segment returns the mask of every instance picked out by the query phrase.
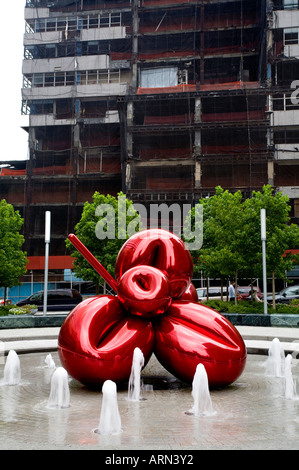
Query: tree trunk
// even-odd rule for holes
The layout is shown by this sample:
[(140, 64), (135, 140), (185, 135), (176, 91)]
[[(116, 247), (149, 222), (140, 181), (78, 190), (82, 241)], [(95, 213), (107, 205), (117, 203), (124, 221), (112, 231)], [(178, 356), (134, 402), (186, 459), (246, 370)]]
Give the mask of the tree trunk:
[[(276, 306), (275, 293), (275, 275), (273, 270), (272, 272), (272, 304), (273, 310), (276, 310)], [(265, 302), (265, 299), (264, 300)]]
[(238, 283), (237, 285), (238, 279), (238, 272), (236, 269), (235, 278), (235, 305), (237, 305), (237, 289)]
[(253, 293), (254, 295), (253, 284), (253, 280), (251, 277), (250, 281), (250, 285), (251, 289), (250, 290), (251, 300), (254, 300), (254, 296)]

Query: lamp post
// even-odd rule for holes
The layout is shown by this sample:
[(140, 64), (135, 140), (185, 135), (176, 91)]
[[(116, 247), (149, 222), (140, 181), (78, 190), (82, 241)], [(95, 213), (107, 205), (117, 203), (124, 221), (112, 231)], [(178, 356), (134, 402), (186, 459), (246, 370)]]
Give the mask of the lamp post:
[(261, 233), (262, 249), (263, 271), (263, 286), (264, 314), (267, 314), (267, 284), (266, 263), (266, 213), (265, 209), (261, 209), (260, 215), (261, 217)]
[(48, 267), (49, 249), (50, 239), (51, 217), (51, 212), (46, 210), (45, 215), (45, 263), (44, 284), (44, 288), (43, 309), (43, 315), (45, 316), (47, 312), (47, 301), (48, 279)]

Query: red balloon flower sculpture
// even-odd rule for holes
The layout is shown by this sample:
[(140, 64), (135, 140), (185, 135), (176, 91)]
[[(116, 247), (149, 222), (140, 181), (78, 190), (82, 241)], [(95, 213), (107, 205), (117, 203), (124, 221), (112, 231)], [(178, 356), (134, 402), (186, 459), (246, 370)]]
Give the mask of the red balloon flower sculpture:
[(191, 282), (193, 269), (191, 257), (182, 240), (170, 232), (160, 229), (150, 229), (137, 233), (125, 242), (118, 255), (115, 268), (115, 280), (86, 248), (75, 235), (71, 234), (69, 238), (72, 243), (117, 294), (97, 296), (83, 301), (70, 312), (61, 328), (58, 341), (58, 350), (62, 364), (72, 377), (89, 386), (100, 385), (107, 379), (120, 383), (129, 379), (134, 349), (138, 347), (142, 351), (146, 365), (153, 351), (162, 365), (175, 376), (184, 382), (192, 382), (198, 364), (202, 363), (206, 369), (210, 387), (220, 387), (230, 384), (238, 378), (244, 369), (246, 360), (246, 350), (242, 337), (232, 324), (219, 313), (198, 303), (196, 292)]

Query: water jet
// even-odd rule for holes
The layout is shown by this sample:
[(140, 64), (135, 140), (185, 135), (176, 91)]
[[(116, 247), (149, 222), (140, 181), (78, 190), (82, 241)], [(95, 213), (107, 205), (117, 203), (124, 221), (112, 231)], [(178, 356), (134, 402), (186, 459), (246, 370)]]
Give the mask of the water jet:
[(58, 367), (55, 371), (52, 376), (50, 393), (48, 401), (48, 408), (66, 408), (70, 406), (70, 394), (68, 380), (68, 375), (66, 370), (62, 367)]
[(9, 385), (18, 385), (20, 381), (21, 377), (20, 362), (19, 358), (17, 354), (14, 350), (10, 350), (7, 357), (4, 369), (4, 381), (3, 379), (4, 384)]
[(296, 391), (296, 384), (294, 380), (293, 381), (293, 377), (291, 369), (292, 358), (291, 354), (288, 354), (285, 359), (285, 398), (288, 399), (292, 400), (297, 398)]
[(115, 382), (110, 380), (106, 380), (102, 387), (102, 393), (103, 395), (101, 411), (98, 429), (97, 428), (96, 432), (103, 435), (114, 434), (119, 434), (121, 431), (121, 420), (118, 408), (117, 397), (117, 390)]
[(137, 346), (134, 350), (133, 357), (131, 372), (129, 380), (128, 391), (128, 399), (131, 401), (140, 401), (140, 396), (142, 385), (140, 376), (142, 367), (144, 366), (144, 357), (142, 352)]
[(46, 356), (45, 361), (45, 362), (48, 368), (55, 368), (56, 366), (51, 354), (50, 353)]
[(268, 357), (266, 361), (265, 360), (266, 374), (275, 377), (284, 377), (284, 365), (285, 357), (284, 350), (278, 338), (274, 338), (271, 343), (270, 347), (268, 351)]
[(185, 414), (191, 414), (197, 416), (211, 416), (216, 413), (213, 408), (211, 399), (210, 395), (208, 379), (206, 371), (204, 365), (200, 363), (197, 365), (192, 384), (192, 394), (194, 401), (193, 407)]

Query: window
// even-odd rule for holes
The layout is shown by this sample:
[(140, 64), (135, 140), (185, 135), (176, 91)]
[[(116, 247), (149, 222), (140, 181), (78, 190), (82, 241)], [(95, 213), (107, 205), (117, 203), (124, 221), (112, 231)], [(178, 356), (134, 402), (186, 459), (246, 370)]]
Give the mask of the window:
[(110, 15), (108, 14), (104, 14), (100, 16), (100, 27), (109, 27), (110, 21)]
[(23, 76), (23, 88), (39, 87), (68, 86), (74, 85), (75, 83), (83, 85), (89, 84), (108, 83), (120, 83), (120, 69), (111, 71), (107, 70), (98, 70), (78, 71), (75, 75), (75, 72), (66, 72), (56, 71), (53, 73), (46, 73), (30, 74), (26, 76)]
[(38, 19), (36, 20), (35, 21), (35, 32), (45, 32), (46, 30), (46, 20), (44, 19)]
[(97, 54), (98, 52), (99, 45), (98, 41), (90, 41), (84, 44), (84, 51), (86, 51), (86, 55), (90, 55)]
[(291, 45), (298, 44), (298, 28), (287, 28), (285, 29), (284, 30), (284, 44), (287, 45)]
[(33, 100), (30, 105), (30, 114), (34, 115), (43, 114), (52, 114), (53, 112), (53, 104), (54, 104), (53, 100)]
[(65, 18), (58, 18), (57, 21), (57, 30), (60, 31), (65, 31), (66, 29), (66, 27), (67, 23)]
[(73, 72), (66, 72), (65, 77), (65, 83), (67, 86), (72, 85), (76, 84), (75, 83), (75, 73)]
[(55, 58), (56, 54), (56, 46), (52, 44), (50, 44), (45, 46), (45, 58)]
[(178, 85), (178, 71), (176, 67), (160, 67), (162, 68), (147, 69), (141, 70), (140, 75), (140, 86), (143, 87), (150, 88), (167, 87), (174, 86)]
[(52, 86), (50, 87), (54, 86), (54, 73), (46, 73), (44, 79), (44, 85), (45, 87)]
[(49, 31), (56, 31), (56, 18), (48, 18), (46, 22), (46, 30)]
[(96, 84), (97, 82), (97, 70), (89, 70), (87, 76), (87, 84)]
[(30, 298), (31, 301), (41, 301), (43, 297), (43, 294), (41, 293), (35, 293), (37, 294), (33, 294)]
[(65, 73), (63, 72), (56, 72), (55, 75), (55, 86), (64, 86), (65, 84)]
[(107, 83), (108, 81), (108, 71), (100, 71), (99, 74), (99, 83)]
[(95, 15), (91, 16), (90, 14), (89, 19), (89, 28), (91, 29), (98, 28), (98, 15)]
[(283, 5), (284, 9), (297, 9), (298, 7), (298, 0), (283, 0)]
[(68, 21), (68, 27), (69, 31), (74, 31), (78, 29), (77, 26), (77, 18), (70, 17), (67, 21)]
[(109, 76), (109, 83), (120, 83), (120, 70), (115, 70), (117, 71), (110, 71)]
[(42, 73), (38, 73), (40, 74), (35, 74), (33, 75), (33, 79), (32, 86), (35, 87), (42, 87), (43, 85), (43, 78), (44, 78)]
[(120, 26), (121, 24), (121, 14), (119, 13), (111, 13), (111, 26)]

